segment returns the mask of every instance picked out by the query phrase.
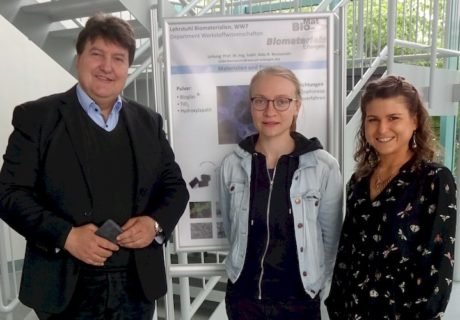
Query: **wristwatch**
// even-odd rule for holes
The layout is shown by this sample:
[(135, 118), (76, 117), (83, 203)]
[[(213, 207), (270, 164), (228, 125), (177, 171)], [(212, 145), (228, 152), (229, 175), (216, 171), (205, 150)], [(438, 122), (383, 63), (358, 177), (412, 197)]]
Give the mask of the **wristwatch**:
[(159, 224), (155, 219), (154, 222), (154, 228), (156, 235), (158, 235), (162, 233), (163, 231), (163, 230)]

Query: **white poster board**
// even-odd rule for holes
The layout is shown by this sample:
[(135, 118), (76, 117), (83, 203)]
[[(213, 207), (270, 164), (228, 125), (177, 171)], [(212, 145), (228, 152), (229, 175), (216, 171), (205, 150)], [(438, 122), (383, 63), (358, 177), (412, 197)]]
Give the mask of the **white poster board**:
[(227, 245), (218, 205), (218, 167), (223, 157), (235, 148), (235, 144), (254, 131), (251, 120), (248, 87), (252, 76), (260, 69), (272, 65), (281, 65), (294, 71), (301, 83), (303, 100), (297, 123), (297, 130), (308, 137), (318, 137), (326, 149), (330, 143), (329, 133), (333, 117), (331, 104), (333, 27), (333, 14), (301, 14), (198, 18), (175, 18), (165, 19), (164, 33), (166, 60), (167, 97), (170, 140), (190, 193), (190, 201), (176, 229), (175, 243), (177, 251), (197, 251), (226, 249)]

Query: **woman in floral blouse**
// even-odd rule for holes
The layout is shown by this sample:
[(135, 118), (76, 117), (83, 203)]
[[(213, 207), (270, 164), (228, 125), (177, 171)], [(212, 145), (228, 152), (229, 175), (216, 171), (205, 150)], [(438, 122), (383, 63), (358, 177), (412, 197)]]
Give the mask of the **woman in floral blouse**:
[(358, 148), (355, 154), (357, 169), (348, 183), (346, 213), (330, 293), (326, 303), (331, 320), (350, 320), (387, 320), (440, 319), (447, 306), (452, 287), (456, 217), (456, 186), (451, 172), (445, 167), (432, 161), (435, 151), (433, 133), (430, 126), (428, 114), (416, 89), (402, 77), (389, 76), (370, 83), (363, 95), (361, 103), (362, 120), (358, 136)]

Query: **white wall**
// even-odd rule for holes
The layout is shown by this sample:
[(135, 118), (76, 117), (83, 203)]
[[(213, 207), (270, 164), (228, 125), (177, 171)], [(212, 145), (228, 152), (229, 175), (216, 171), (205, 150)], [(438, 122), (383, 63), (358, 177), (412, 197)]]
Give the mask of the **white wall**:
[[(38, 47), (28, 39), (2, 16), (0, 14), (0, 56), (1, 60), (0, 65), (0, 155), (4, 154), (9, 136), (13, 128), (11, 124), (12, 113), (15, 106), (23, 102), (39, 98), (39, 97), (66, 90), (76, 83), (76, 79), (60, 66)], [(24, 239), (17, 234), (13, 234), (14, 259), (22, 259), (24, 250)], [(3, 163), (3, 156), (0, 159), (0, 167)]]

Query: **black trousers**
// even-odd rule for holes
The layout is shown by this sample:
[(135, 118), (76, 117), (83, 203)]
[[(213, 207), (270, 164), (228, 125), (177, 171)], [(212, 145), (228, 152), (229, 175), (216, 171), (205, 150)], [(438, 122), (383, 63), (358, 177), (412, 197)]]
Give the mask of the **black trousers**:
[(276, 320), (321, 320), (320, 303), (320, 299), (318, 294), (313, 300), (308, 295), (305, 299), (294, 298), (272, 299), (259, 299), (233, 295), (226, 295), (226, 309), (229, 320), (255, 320), (259, 319)]
[(36, 311), (39, 320), (125, 320), (129, 319), (144, 320), (152, 320), (155, 306), (151, 302), (146, 300), (144, 294), (137, 277), (133, 272), (123, 271), (84, 270), (80, 273), (75, 293), (69, 305), (63, 313), (57, 314), (52, 314)]

